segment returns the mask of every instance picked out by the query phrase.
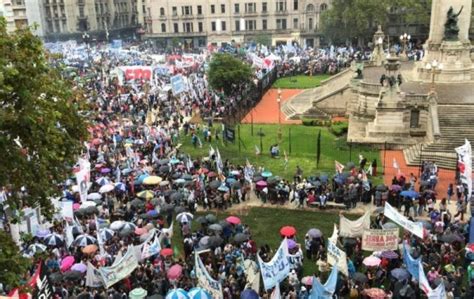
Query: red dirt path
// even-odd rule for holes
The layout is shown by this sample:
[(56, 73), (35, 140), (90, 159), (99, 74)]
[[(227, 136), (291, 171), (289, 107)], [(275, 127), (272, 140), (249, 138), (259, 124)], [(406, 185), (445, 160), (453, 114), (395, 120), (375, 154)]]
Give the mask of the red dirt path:
[[(257, 106), (248, 113), (241, 122), (244, 123), (251, 123), (253, 118), (253, 123), (268, 124), (278, 124), (278, 105), (277, 101), (278, 95), (278, 89), (269, 89), (265, 94)], [(288, 100), (302, 92), (304, 90), (294, 89), (282, 89), (281, 100), (281, 105)], [(301, 120), (287, 120), (284, 114), (280, 110), (281, 124), (301, 124)]]

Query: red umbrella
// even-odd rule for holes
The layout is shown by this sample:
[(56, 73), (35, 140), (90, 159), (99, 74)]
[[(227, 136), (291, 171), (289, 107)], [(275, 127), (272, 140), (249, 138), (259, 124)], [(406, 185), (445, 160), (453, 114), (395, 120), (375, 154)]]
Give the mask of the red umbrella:
[(164, 257), (168, 257), (173, 255), (173, 250), (170, 248), (165, 248), (160, 251), (160, 255)]
[(102, 143), (102, 140), (100, 138), (96, 138), (92, 140), (92, 144), (94, 145), (98, 145)]
[(226, 220), (228, 223), (236, 225), (236, 224), (240, 224), (241, 222), (241, 221), (238, 217), (234, 216), (230, 216), (226, 218)]
[(210, 172), (206, 175), (211, 178), (211, 177), (215, 177), (218, 175), (216, 173), (211, 171), (212, 172)]
[(168, 270), (167, 275), (168, 279), (173, 280), (175, 280), (181, 277), (182, 273), (182, 266), (178, 264), (175, 264)]
[(210, 171), (206, 168), (202, 168), (201, 167), (200, 172), (204, 174), (208, 174), (209, 172)]
[(285, 226), (280, 229), (280, 234), (285, 237), (291, 237), (295, 235), (296, 235), (296, 229), (292, 226)]
[(262, 187), (262, 188), (267, 186), (267, 182), (262, 180), (260, 182), (259, 180), (256, 184), (257, 187)]

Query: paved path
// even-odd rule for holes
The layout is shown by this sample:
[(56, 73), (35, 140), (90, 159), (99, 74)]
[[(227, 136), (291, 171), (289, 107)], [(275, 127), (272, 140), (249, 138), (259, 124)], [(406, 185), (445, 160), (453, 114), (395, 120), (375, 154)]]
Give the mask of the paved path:
[[(268, 124), (278, 124), (279, 121), (278, 116), (278, 105), (277, 101), (278, 95), (278, 89), (269, 89), (265, 94), (256, 107), (249, 112), (242, 121), (242, 123), (251, 123), (253, 118), (253, 123)], [(281, 100), (281, 106), (287, 101), (293, 97), (301, 93), (304, 90), (292, 89), (282, 89)], [(281, 124), (301, 124), (301, 120), (286, 120), (286, 116), (280, 111)]]

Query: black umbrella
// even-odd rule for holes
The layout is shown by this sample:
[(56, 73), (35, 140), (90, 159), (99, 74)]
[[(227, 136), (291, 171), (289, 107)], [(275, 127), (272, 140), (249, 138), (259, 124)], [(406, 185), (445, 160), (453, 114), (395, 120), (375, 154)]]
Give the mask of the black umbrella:
[(84, 213), (88, 215), (94, 214), (98, 214), (99, 212), (97, 208), (98, 207), (93, 206), (89, 206), (84, 209)]
[(50, 281), (53, 282), (53, 283), (62, 281), (63, 277), (63, 275), (59, 272), (55, 272), (49, 275), (49, 277)]
[(225, 220), (222, 220), (217, 223), (222, 226), (222, 228), (226, 227), (230, 227), (230, 223)]
[(154, 294), (150, 296), (145, 297), (148, 299), (161, 299), (165, 298), (161, 295), (157, 294)]
[(184, 174), (180, 177), (183, 179), (188, 180), (192, 180), (193, 179), (192, 175), (188, 174)]
[(354, 274), (352, 278), (355, 282), (358, 282), (362, 284), (365, 284), (368, 280), (367, 276), (365, 274), (358, 272), (354, 273)]
[(172, 175), (171, 177), (175, 180), (180, 178), (181, 177), (181, 173), (178, 172), (173, 174)]
[(166, 203), (162, 206), (161, 211), (166, 212), (172, 211), (174, 209), (174, 205), (172, 204)]
[(221, 186), (221, 182), (217, 180), (213, 180), (215, 181), (211, 181), (209, 184), (209, 187), (215, 189), (219, 188)]
[(217, 221), (217, 217), (213, 214), (209, 214), (205, 216), (206, 219), (208, 223), (216, 223)]
[(158, 170), (160, 173), (168, 173), (170, 171), (170, 167), (167, 165), (162, 165), (164, 166), (160, 166)]
[(162, 159), (158, 161), (158, 164), (161, 165), (165, 165), (169, 163), (169, 160), (167, 159)]
[(207, 219), (203, 216), (198, 216), (200, 217), (197, 217), (195, 221), (198, 223), (202, 224), (206, 224), (207, 223)]
[(446, 234), (439, 237), (438, 238), (439, 241), (447, 243), (461, 242), (463, 241), (462, 237), (456, 234), (449, 233), (451, 234)]
[(217, 236), (211, 236), (209, 239), (209, 246), (214, 247), (216, 247), (222, 245), (224, 241), (221, 237)]
[(137, 198), (133, 199), (130, 203), (130, 205), (136, 208), (142, 207), (146, 204), (143, 201)]
[(241, 233), (237, 233), (234, 237), (234, 241), (237, 243), (241, 243), (246, 241), (250, 238), (249, 237), (247, 234)]
[(82, 273), (78, 271), (68, 271), (63, 274), (63, 279), (66, 281), (76, 281), (81, 279), (82, 277)]
[(175, 213), (178, 214), (183, 213), (181, 212), (186, 212), (186, 208), (182, 206), (178, 206), (174, 208)]
[(223, 228), (222, 227), (220, 224), (213, 224), (209, 226), (209, 230), (215, 231), (218, 232), (222, 231)]
[(183, 194), (178, 192), (171, 194), (170, 199), (173, 201), (178, 202), (182, 200), (183, 198)]
[(263, 180), (263, 177), (261, 176), (254, 176), (253, 178), (253, 182), (257, 182)]
[(122, 237), (127, 237), (134, 233), (134, 231), (130, 229), (122, 229), (121, 231), (120, 229), (119, 236)]

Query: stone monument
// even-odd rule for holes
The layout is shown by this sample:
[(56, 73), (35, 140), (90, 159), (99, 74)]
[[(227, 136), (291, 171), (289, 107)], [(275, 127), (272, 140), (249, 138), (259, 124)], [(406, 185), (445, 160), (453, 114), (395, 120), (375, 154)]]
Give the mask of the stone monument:
[(469, 40), (469, 30), (471, 21), (472, 7), (472, 0), (433, 0), (431, 18), (429, 38), (425, 45), (425, 55), (422, 61), (417, 64), (416, 70), (417, 74), (415, 78), (428, 83), (431, 79), (430, 71), (426, 69), (426, 65), (435, 61), (444, 65), (443, 69), (437, 77), (438, 81), (447, 83), (464, 82), (470, 81), (474, 79), (474, 73), (473, 64), (470, 55), (471, 44)]
[(376, 66), (382, 66), (384, 63), (385, 59), (385, 55), (383, 47), (385, 36), (381, 26), (379, 24), (378, 29), (375, 33), (373, 38), (373, 42), (374, 48), (372, 53), (371, 60), (372, 64)]

